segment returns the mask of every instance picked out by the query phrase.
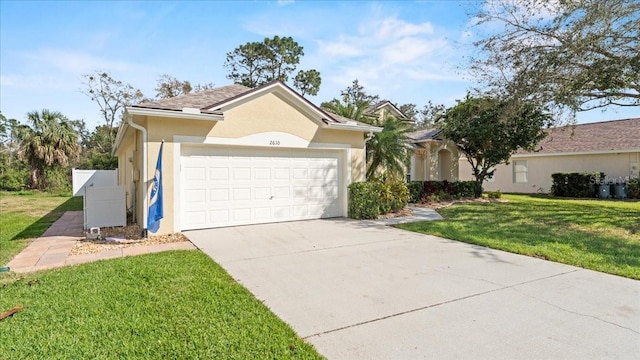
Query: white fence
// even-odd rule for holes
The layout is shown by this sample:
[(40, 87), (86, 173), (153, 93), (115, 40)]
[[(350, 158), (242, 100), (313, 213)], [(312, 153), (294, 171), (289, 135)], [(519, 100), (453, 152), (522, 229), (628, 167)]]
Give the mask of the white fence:
[(126, 226), (126, 198), (125, 191), (123, 186), (117, 186), (117, 170), (81, 170), (73, 169), (72, 173), (73, 185), (73, 196), (83, 196), (84, 229), (88, 229), (92, 227)]
[(72, 169), (72, 176), (73, 196), (83, 196), (85, 193), (85, 187), (92, 186), (117, 186), (117, 170), (84, 170)]

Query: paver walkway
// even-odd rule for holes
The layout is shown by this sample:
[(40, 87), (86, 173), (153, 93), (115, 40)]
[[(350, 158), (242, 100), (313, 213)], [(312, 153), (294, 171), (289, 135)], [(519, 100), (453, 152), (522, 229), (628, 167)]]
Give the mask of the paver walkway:
[(83, 238), (83, 211), (67, 211), (40, 237), (31, 242), (24, 250), (13, 258), (7, 265), (11, 271), (18, 273), (30, 272), (100, 260), (172, 250), (186, 250), (195, 249), (194, 245), (187, 241), (116, 249), (92, 254), (72, 255), (70, 253), (75, 244)]

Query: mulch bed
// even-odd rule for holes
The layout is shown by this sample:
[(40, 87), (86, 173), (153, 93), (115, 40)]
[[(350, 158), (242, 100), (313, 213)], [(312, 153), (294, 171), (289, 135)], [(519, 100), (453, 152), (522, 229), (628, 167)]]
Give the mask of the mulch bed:
[(106, 227), (100, 229), (101, 235), (101, 239), (92, 240), (86, 238), (76, 243), (69, 255), (79, 255), (90, 254), (117, 249), (141, 246), (154, 245), (168, 243), (189, 241), (182, 233), (176, 233), (156, 236), (151, 235), (147, 238), (142, 238), (142, 231), (138, 225), (133, 226), (117, 227)]

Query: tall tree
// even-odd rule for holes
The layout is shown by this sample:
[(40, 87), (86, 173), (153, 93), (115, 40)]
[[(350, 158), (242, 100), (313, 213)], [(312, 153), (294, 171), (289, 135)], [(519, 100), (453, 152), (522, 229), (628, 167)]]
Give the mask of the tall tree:
[(367, 143), (366, 150), (367, 167), (366, 176), (367, 179), (381, 178), (394, 179), (398, 180), (403, 179), (408, 168), (412, 150), (407, 134), (410, 130), (410, 125), (405, 121), (400, 120), (392, 116), (387, 116), (384, 121), (383, 125), (383, 131), (374, 135)]
[(443, 104), (434, 104), (429, 100), (427, 104), (423, 106), (419, 113), (419, 118), (415, 128), (420, 129), (426, 129), (434, 127), (437, 121), (443, 114), (446, 108)]
[[(304, 55), (303, 48), (293, 38), (275, 36), (271, 38), (266, 38), (261, 42), (248, 42), (227, 53), (224, 65), (228, 70), (227, 78), (237, 83), (250, 87), (256, 87), (277, 79), (283, 82), (287, 82), (290, 76), (295, 70), (300, 61), (300, 57)], [(321, 82), (319, 72), (314, 69), (307, 72), (299, 73), (293, 85), (300, 91), (307, 94), (317, 93)]]
[(470, 165), (479, 190), (485, 180), (493, 177), (495, 166), (504, 162), (508, 163), (511, 155), (520, 149), (533, 151), (537, 145), (546, 135), (544, 128), (550, 126), (553, 121), (551, 116), (541, 108), (531, 103), (521, 103), (515, 104), (492, 97), (472, 97), (468, 95), (465, 99), (449, 109), (438, 119), (436, 124), (441, 130), (440, 136), (455, 143), (460, 151), (464, 153)]
[(115, 79), (107, 72), (97, 71), (96, 73), (82, 75), (85, 78), (83, 93), (99, 105), (101, 115), (109, 129), (109, 139), (112, 143), (115, 139), (115, 135), (124, 113), (125, 107), (143, 101), (144, 97), (143, 93), (129, 84)]
[(640, 22), (640, 3), (636, 0), (583, 0), (535, 1), (492, 0), (486, 2), (474, 16), (477, 31), (487, 31), (475, 45), (480, 51), (480, 55), (472, 59), (471, 66), (476, 76), (497, 93), (547, 104), (552, 104), (571, 113), (612, 105), (625, 106), (640, 106)]
[(155, 89), (157, 98), (162, 99), (183, 95), (191, 93), (195, 93), (213, 88), (215, 84), (211, 83), (197, 84), (192, 86), (190, 82), (187, 80), (182, 81), (168, 74), (161, 74), (157, 80), (157, 84)]
[(169, 98), (190, 93), (192, 91), (192, 87), (189, 81), (181, 81), (174, 77), (170, 75), (166, 74), (161, 74), (157, 80), (157, 84), (155, 89), (156, 93), (156, 97), (162, 99)]
[(321, 107), (328, 111), (341, 116), (349, 118), (354, 120), (361, 121), (372, 124), (377, 124), (377, 117), (367, 112), (368, 108), (379, 101), (379, 96), (367, 94), (363, 86), (359, 84), (359, 80), (355, 79), (350, 86), (349, 86), (341, 92), (341, 99), (335, 98), (327, 102), (321, 103)]
[(16, 132), (20, 142), (18, 153), (19, 158), (27, 161), (30, 167), (30, 182), (31, 188), (45, 189), (47, 180), (43, 178), (46, 168), (59, 166), (66, 167), (69, 163), (70, 159), (78, 156), (79, 152), (78, 136), (67, 118), (59, 112), (53, 112), (45, 109), (40, 112), (35, 111), (27, 113), (28, 125), (23, 125)]
[(409, 104), (404, 104), (399, 106), (398, 108), (407, 118), (408, 119), (416, 121), (419, 113), (417, 109), (417, 105), (412, 103), (407, 103)]
[(307, 94), (312, 95), (317, 95), (321, 84), (321, 79), (320, 74), (317, 70), (311, 69), (313, 70), (303, 71), (304, 70), (299, 71), (294, 80), (293, 86), (300, 91), (301, 95), (303, 96)]

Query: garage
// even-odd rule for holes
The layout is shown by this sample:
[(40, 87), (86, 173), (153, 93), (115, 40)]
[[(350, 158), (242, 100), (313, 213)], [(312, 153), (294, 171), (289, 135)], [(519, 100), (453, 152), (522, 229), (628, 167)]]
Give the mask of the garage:
[(302, 149), (240, 148), (201, 146), (184, 146), (180, 159), (181, 169), (181, 228), (186, 230), (287, 221), (336, 217), (343, 215), (342, 205), (345, 194), (342, 187), (343, 169), (343, 150)]

